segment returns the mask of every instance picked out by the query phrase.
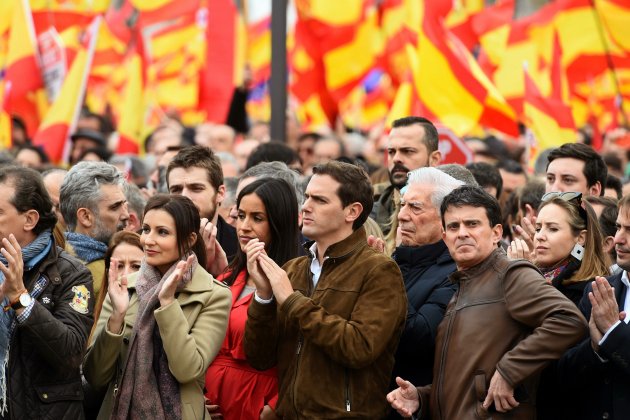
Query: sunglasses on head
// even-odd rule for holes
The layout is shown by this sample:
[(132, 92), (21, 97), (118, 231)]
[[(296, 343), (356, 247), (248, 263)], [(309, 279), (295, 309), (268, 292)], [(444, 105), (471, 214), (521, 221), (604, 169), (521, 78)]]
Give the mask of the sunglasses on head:
[(580, 204), (581, 204), (582, 193), (578, 192), (550, 192), (543, 195), (541, 199), (542, 203), (543, 202), (549, 201), (555, 198), (559, 198), (567, 202), (575, 200)]
[(582, 206), (582, 193), (578, 192), (550, 192), (543, 195), (541, 199), (542, 202), (546, 202), (551, 200), (555, 198), (558, 198), (564, 201), (572, 203), (576, 205), (579, 213), (582, 218), (587, 225), (588, 219), (586, 210)]

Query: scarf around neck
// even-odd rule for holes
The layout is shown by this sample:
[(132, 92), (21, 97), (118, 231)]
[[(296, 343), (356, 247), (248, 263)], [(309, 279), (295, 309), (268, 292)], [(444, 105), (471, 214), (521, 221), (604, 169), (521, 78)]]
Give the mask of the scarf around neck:
[[(112, 419), (162, 419), (181, 418), (181, 404), (179, 384), (169, 370), (168, 361), (156, 323), (154, 311), (159, 305), (158, 295), (165, 280), (173, 273), (179, 260), (174, 263), (163, 276), (156, 267), (148, 265), (143, 258), (136, 285), (136, 291), (139, 300), (138, 313), (133, 330), (127, 361), (119, 387), (120, 392), (112, 413)], [(197, 264), (197, 259), (195, 256), (191, 267), (184, 275), (182, 281), (176, 290), (181, 290), (191, 279)]]
[(77, 257), (87, 264), (100, 259), (103, 259), (107, 251), (108, 245), (89, 236), (74, 232), (66, 232), (65, 234), (67, 242), (71, 245)]
[[(14, 312), (0, 309), (0, 414), (5, 415), (7, 410), (6, 385), (11, 335), (15, 321)], [(51, 230), (46, 230), (37, 236), (37, 238), (22, 249), (22, 257), (24, 265), (24, 273), (28, 272), (34, 268), (49, 252), (53, 245), (53, 242)], [(6, 266), (8, 265), (6, 258), (0, 253), (0, 262)], [(4, 297), (2, 301), (2, 306), (8, 305), (8, 298)], [(4, 283), (4, 275), (0, 271), (0, 285)]]

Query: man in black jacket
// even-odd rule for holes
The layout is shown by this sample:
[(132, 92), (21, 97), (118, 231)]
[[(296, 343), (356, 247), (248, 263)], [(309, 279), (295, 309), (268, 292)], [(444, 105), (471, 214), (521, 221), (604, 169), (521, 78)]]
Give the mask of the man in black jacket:
[[(393, 257), (401, 269), (408, 299), (408, 307), (406, 324), (396, 353), (391, 388), (396, 389), (395, 377), (411, 378), (411, 382), (425, 385), (431, 383), (435, 340), (438, 325), (443, 318), (446, 307), (457, 287), (449, 281), (448, 276), (457, 269), (442, 238), (442, 227), (440, 213), (440, 206), (444, 197), (463, 183), (435, 168), (426, 167), (410, 171), (407, 185), (402, 190), (401, 208), (398, 217), (402, 245), (396, 248)], [(400, 418), (397, 414), (393, 413), (391, 418)]]
[(622, 271), (606, 279), (599, 277), (587, 287), (579, 306), (589, 323), (590, 337), (568, 352), (559, 362), (560, 379), (565, 386), (562, 411), (565, 419), (630, 419), (630, 324), (630, 283), (628, 279), (628, 270), (630, 270), (630, 194), (620, 200), (617, 221), (617, 231), (614, 238), (618, 264)]
[(0, 367), (0, 418), (9, 419), (58, 418), (83, 419), (82, 402), (83, 398), (79, 368), (93, 321), (93, 294), (91, 273), (81, 262), (56, 246), (52, 234), (56, 219), (51, 200), (38, 173), (30, 169), (18, 167), (4, 167), (0, 173), (0, 238), (2, 248), (0, 258), (0, 300), (4, 309), (0, 312)]

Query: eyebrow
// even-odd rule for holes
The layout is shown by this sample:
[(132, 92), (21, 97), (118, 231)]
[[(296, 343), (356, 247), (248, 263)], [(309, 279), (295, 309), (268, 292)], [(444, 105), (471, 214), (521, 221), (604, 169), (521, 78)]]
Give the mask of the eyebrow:
[(114, 209), (118, 207), (119, 207), (125, 203), (126, 203), (127, 200), (120, 200), (116, 202), (109, 205), (108, 208), (110, 209)]

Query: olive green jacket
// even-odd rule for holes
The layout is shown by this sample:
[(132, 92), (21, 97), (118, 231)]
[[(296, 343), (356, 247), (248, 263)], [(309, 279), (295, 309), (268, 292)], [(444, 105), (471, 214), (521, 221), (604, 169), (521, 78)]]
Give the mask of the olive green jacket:
[[(218, 352), (225, 336), (231, 303), (231, 294), (228, 288), (215, 280), (202, 267), (197, 266), (190, 281), (177, 295), (175, 301), (154, 311), (163, 344), (169, 363), (170, 371), (180, 384), (182, 419), (210, 419), (205, 407), (203, 392), (206, 370)], [(109, 419), (113, 408), (115, 396), (114, 391), (122, 377), (122, 370), (126, 363), (131, 337), (139, 303), (135, 288), (137, 273), (128, 277), (128, 288), (131, 294), (129, 307), (126, 313), (123, 331), (119, 334), (114, 334), (106, 329), (107, 322), (112, 312), (112, 305), (108, 295), (105, 299), (95, 332), (84, 359), (83, 366), (83, 373), (90, 384), (97, 389), (107, 387), (107, 392), (98, 416), (99, 419)]]

